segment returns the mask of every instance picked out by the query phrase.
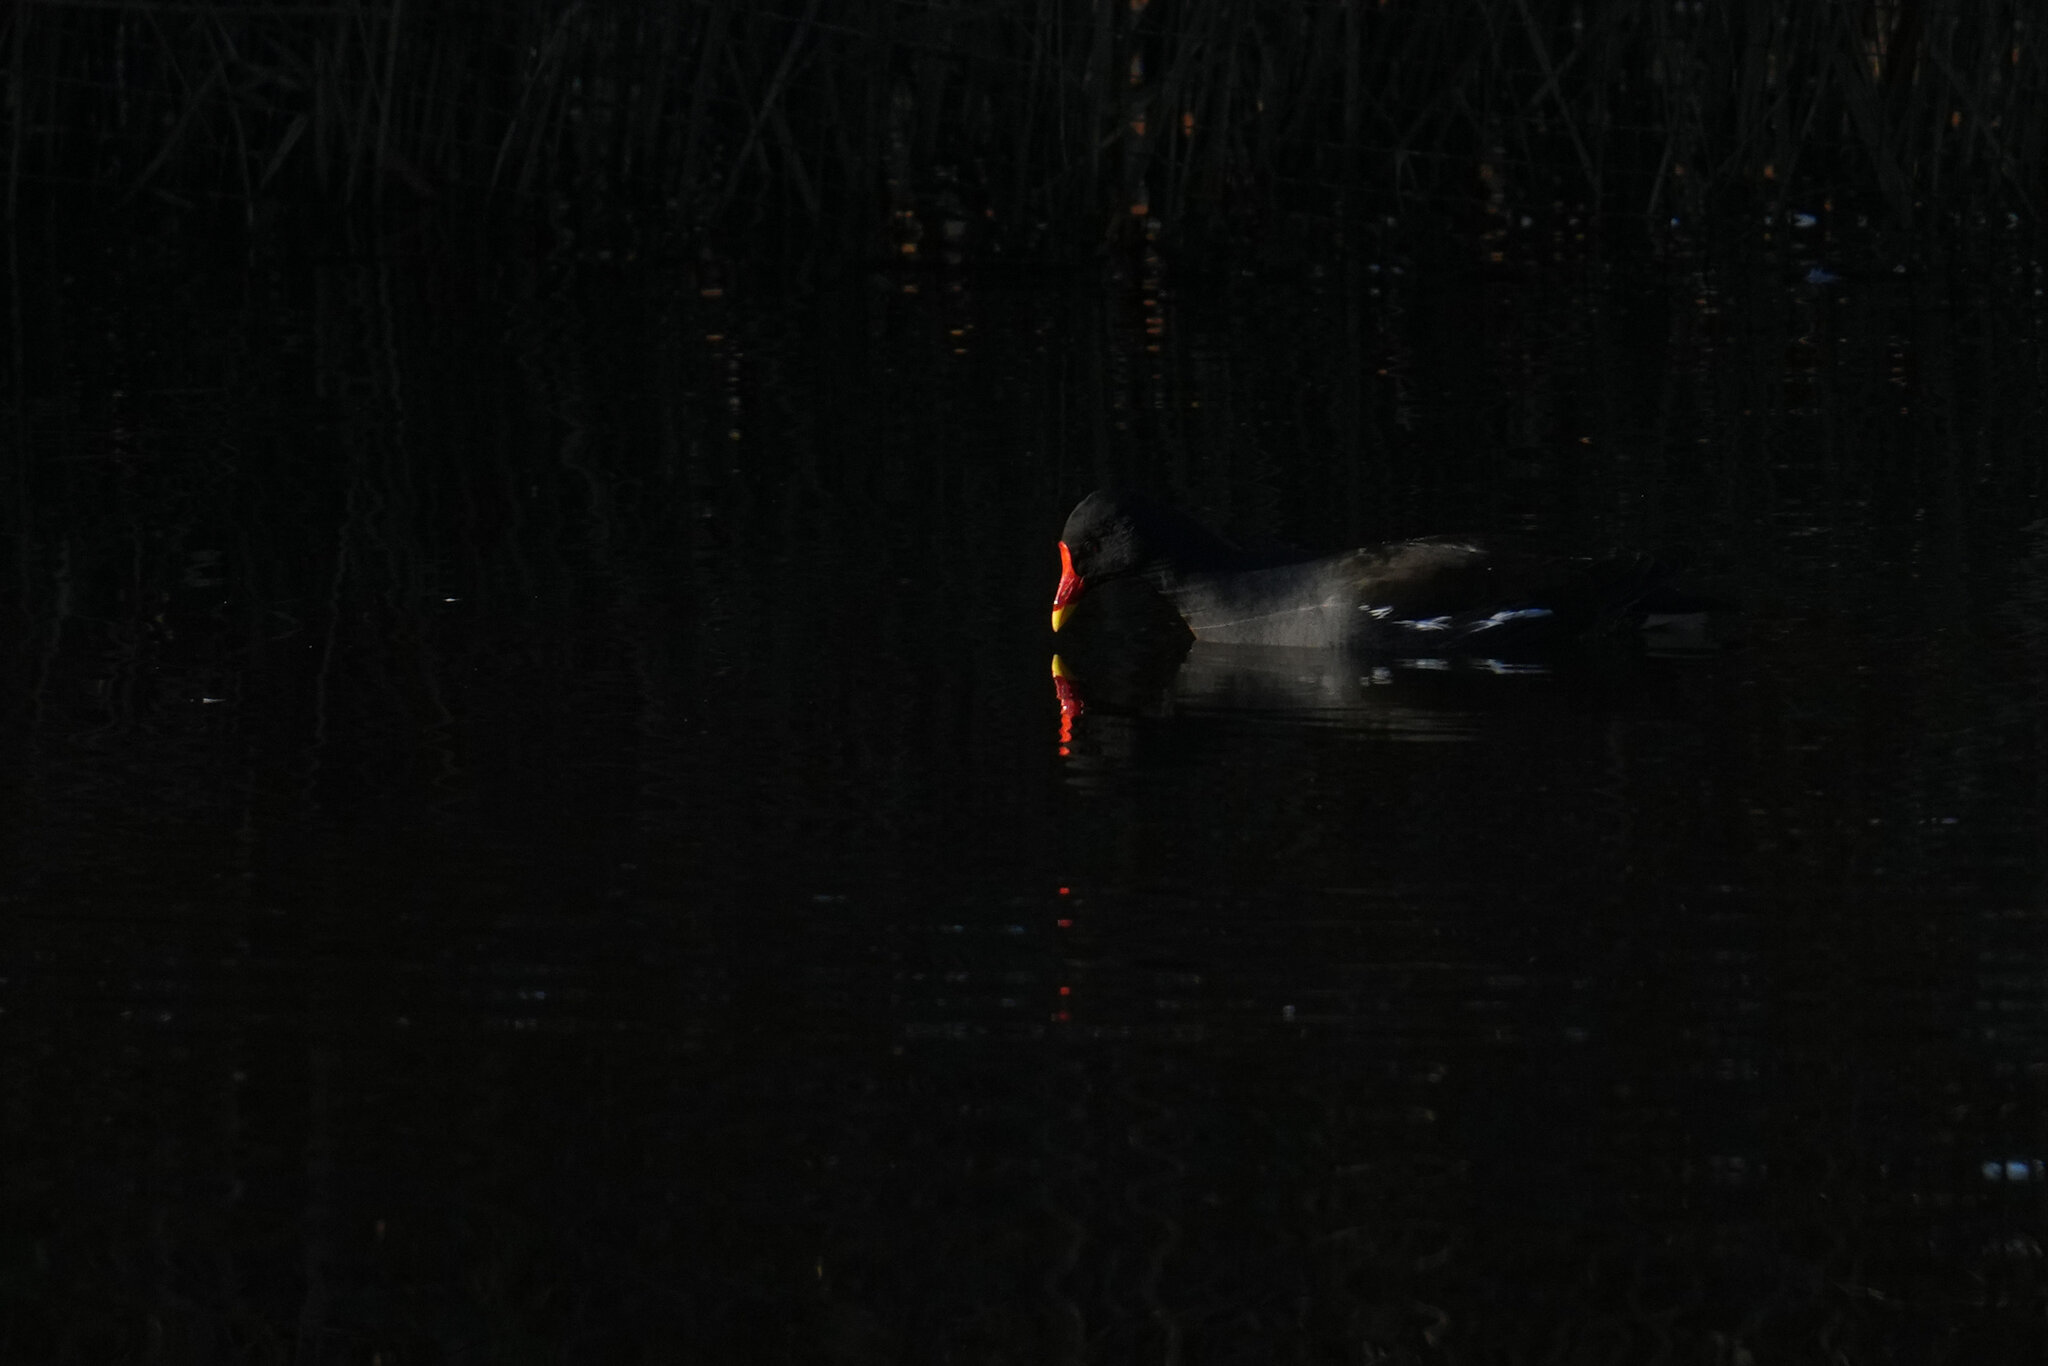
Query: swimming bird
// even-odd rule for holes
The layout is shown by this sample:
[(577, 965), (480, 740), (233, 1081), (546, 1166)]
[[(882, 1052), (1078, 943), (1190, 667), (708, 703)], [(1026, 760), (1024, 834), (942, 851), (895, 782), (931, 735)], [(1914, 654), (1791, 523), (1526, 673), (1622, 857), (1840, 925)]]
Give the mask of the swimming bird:
[(1060, 541), (1062, 572), (1052, 610), (1053, 629), (1059, 631), (1086, 592), (1105, 583), (1140, 580), (1166, 600), (1196, 639), (1208, 642), (1435, 655), (1521, 648), (1640, 625), (1668, 572), (1649, 555), (1557, 556), (1500, 548), (1476, 538), (1435, 536), (1365, 547), (1323, 557), (1261, 553), (1241, 548), (1176, 510), (1135, 493), (1100, 489), (1084, 498), (1067, 519)]

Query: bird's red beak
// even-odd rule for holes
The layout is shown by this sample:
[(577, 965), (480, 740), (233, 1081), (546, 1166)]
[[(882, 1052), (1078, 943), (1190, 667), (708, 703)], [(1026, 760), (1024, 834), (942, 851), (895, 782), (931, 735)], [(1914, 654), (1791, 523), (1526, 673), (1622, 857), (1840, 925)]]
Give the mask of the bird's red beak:
[(1052, 627), (1056, 633), (1060, 628), (1073, 600), (1079, 595), (1084, 581), (1074, 570), (1070, 548), (1062, 541), (1059, 546), (1062, 564), (1062, 576), (1057, 589), (1051, 615)]

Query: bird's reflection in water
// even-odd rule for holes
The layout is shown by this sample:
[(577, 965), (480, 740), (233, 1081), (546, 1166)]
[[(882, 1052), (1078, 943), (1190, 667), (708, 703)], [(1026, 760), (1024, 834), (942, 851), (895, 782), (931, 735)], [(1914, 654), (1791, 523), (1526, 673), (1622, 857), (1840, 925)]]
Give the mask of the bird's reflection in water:
[(1196, 643), (1173, 651), (1103, 650), (1055, 657), (1052, 670), (1061, 711), (1060, 740), (1063, 754), (1075, 741), (1082, 716), (1156, 718), (1222, 716), (1369, 729), (1417, 739), (1454, 739), (1469, 736), (1472, 713), (1487, 709), (1489, 700), (1479, 690), (1513, 680), (1548, 677), (1545, 666), (1486, 660), (1415, 658), (1379, 659), (1350, 657), (1325, 651), (1255, 646), (1215, 646)]
[(1550, 671), (1544, 664), (1469, 657), (1352, 657), (1327, 651), (1251, 646), (1210, 646), (1197, 643), (1179, 669), (1171, 692), (1184, 710), (1268, 716), (1293, 722), (1372, 730), (1393, 739), (1454, 740), (1471, 738), (1476, 715), (1519, 702), (1530, 688), (1550, 689)]
[(1054, 668), (1062, 756), (1113, 751), (1126, 722), (1226, 719), (1247, 724), (1332, 727), (1394, 741), (1463, 741), (1475, 738), (1489, 721), (1517, 714), (1561, 713), (1608, 706), (1655, 683), (1656, 663), (1623, 642), (1578, 648), (1540, 658), (1363, 656), (1320, 650), (1182, 641), (1145, 645), (1100, 643), (1055, 657)]

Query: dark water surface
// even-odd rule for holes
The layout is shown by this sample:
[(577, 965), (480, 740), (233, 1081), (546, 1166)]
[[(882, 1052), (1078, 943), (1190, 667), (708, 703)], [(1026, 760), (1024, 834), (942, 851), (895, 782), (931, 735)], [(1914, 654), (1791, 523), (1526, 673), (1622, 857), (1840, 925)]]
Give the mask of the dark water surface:
[[(31, 275), (17, 332), (0, 669), (1, 1361), (1906, 1362), (2039, 1359), (2048, 1124), (2048, 518), (2039, 271), (1873, 251), (1816, 286), (1799, 251), (1753, 242), (1731, 257), (1617, 265), (1355, 267), (1283, 283), (1098, 275), (1029, 284), (878, 274), (785, 306), (703, 272), (342, 260), (222, 270), (128, 257)], [(1081, 492), (1112, 480), (1146, 485), (1245, 536), (1335, 547), (1403, 533), (1491, 530), (1675, 551), (1747, 612), (1739, 646), (1677, 658), (1593, 650), (1534, 673), (1197, 649), (1176, 673), (1097, 663), (1063, 737), (1046, 624), (1060, 519)]]

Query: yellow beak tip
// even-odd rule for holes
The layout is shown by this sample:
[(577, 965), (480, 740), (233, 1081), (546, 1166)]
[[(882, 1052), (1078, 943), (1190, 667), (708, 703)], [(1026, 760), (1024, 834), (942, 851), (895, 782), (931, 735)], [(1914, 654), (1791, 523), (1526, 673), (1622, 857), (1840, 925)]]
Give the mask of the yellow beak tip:
[(1064, 606), (1052, 608), (1051, 617), (1052, 630), (1056, 632), (1060, 630), (1064, 619), (1070, 609)]

